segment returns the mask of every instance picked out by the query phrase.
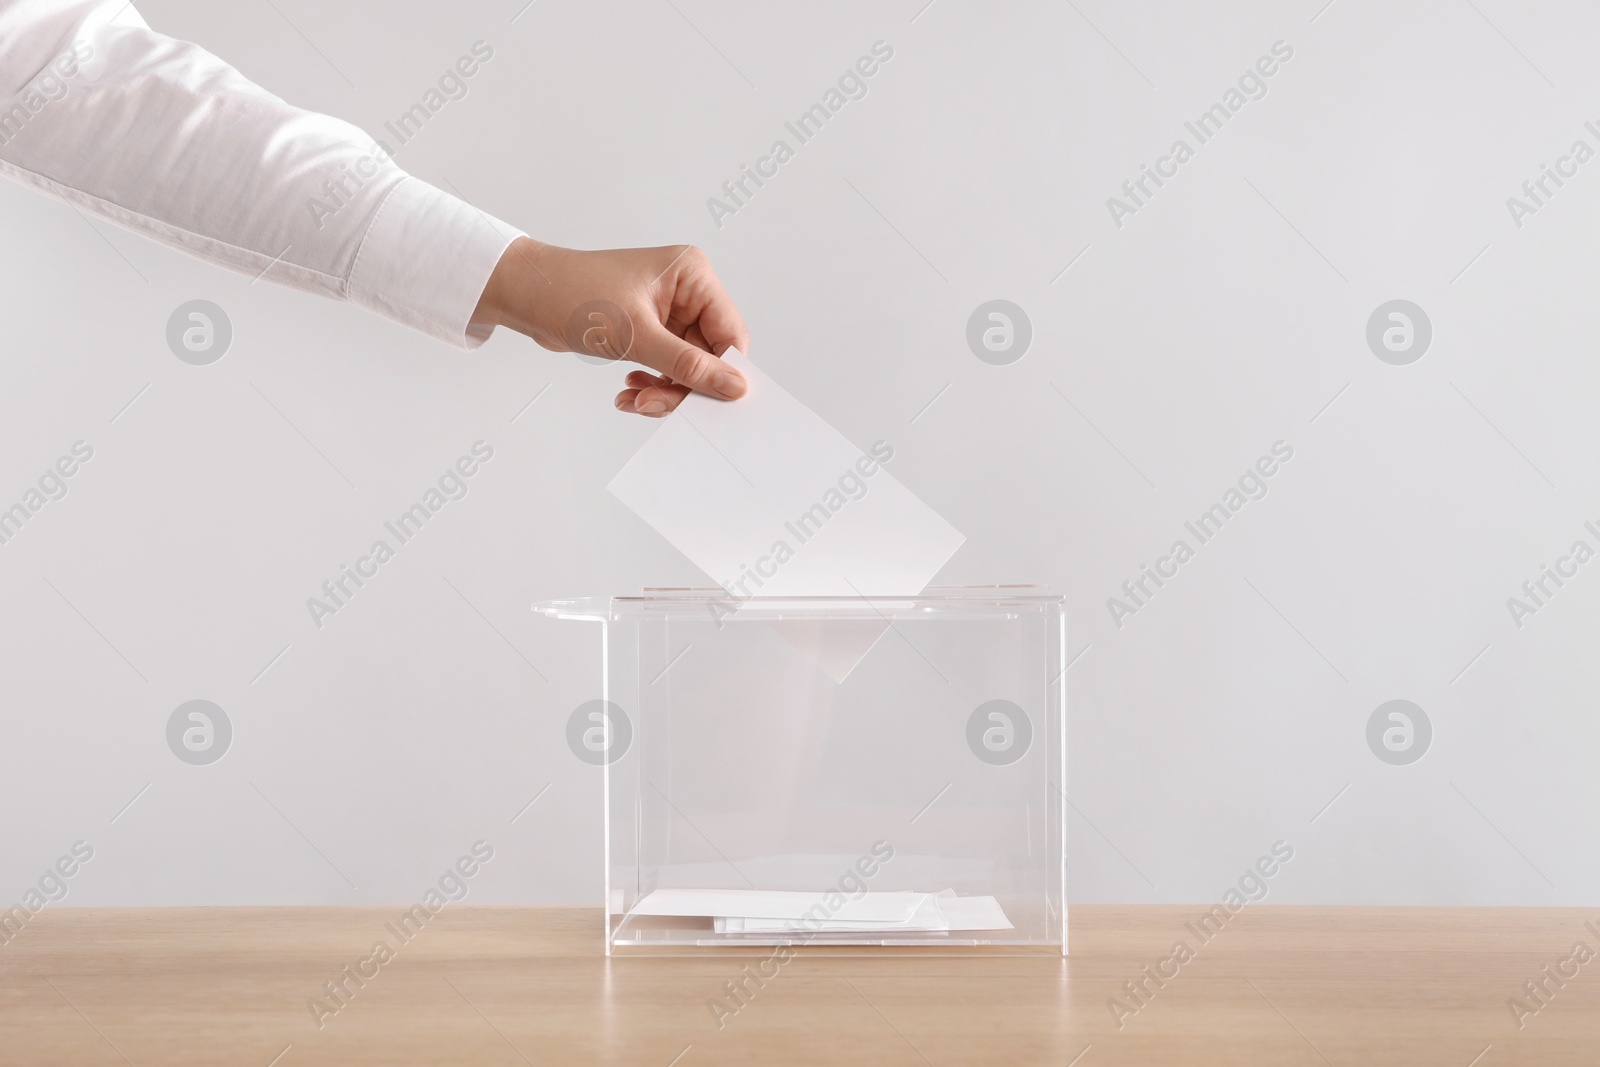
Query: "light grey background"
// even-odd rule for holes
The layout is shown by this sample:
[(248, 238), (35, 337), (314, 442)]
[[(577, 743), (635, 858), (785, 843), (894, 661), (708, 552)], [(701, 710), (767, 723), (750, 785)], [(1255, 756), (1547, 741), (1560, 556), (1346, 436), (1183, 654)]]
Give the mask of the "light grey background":
[[(1049, 582), (1070, 597), (1071, 897), (1083, 901), (1215, 901), (1275, 839), (1297, 850), (1271, 887), (1273, 902), (1591, 904), (1598, 900), (1600, 562), (1591, 562), (1519, 630), (1505, 601), (1600, 519), (1596, 286), (1600, 161), (1591, 162), (1519, 229), (1505, 203), (1600, 118), (1599, 11), (1575, 2), (1319, 0), (1215, 4), (917, 1), (753, 5), (711, 0), (350, 5), (293, 0), (147, 0), (138, 5), (157, 30), (199, 41), (287, 100), (350, 118), (377, 136), (480, 38), (496, 55), (397, 161), (548, 241), (586, 247), (693, 242), (705, 247), (751, 323), (757, 360), (858, 444), (892, 440), (895, 474), (969, 536), (943, 580)], [(603, 489), (653, 427), (610, 409), (621, 375), (503, 333), (467, 356), (351, 308), (218, 271), (10, 185), (0, 186), (0, 303), (6, 310), (0, 414), (0, 501), (9, 506), (78, 438), (95, 456), (0, 554), (0, 899), (9, 904), (78, 838), (95, 846), (67, 905), (409, 902), (478, 837), (498, 851), (471, 891), (478, 902), (599, 902), (599, 769), (576, 760), (563, 741), (568, 713), (597, 693), (594, 634), (528, 612), (535, 599), (699, 582), (701, 576)], [(304, 603), (479, 438), (496, 452), (455, 501), (319, 631)], [(717, 229), (704, 203), (881, 38), (895, 57), (744, 209)], [(1105, 602), (1280, 439), (1295, 457), (1144, 609), (1118, 629)], [(1105, 204), (1280, 39), (1295, 56), (1120, 230)], [(990, 299), (1014, 300), (1032, 319), (1032, 349), (1009, 367), (981, 363), (966, 347), (967, 316)], [(192, 767), (167, 749), (167, 717), (191, 699), (214, 700), (231, 718), (233, 747), (219, 763)], [(167, 316), (194, 298), (226, 308), (235, 335), (220, 363), (191, 367), (167, 350)], [(1390, 766), (1367, 748), (1367, 718), (1389, 699), (1414, 700), (1432, 719), (1432, 747), (1418, 763)], [(1367, 316), (1397, 297), (1425, 308), (1435, 335), (1424, 359), (1393, 367), (1366, 348)]]

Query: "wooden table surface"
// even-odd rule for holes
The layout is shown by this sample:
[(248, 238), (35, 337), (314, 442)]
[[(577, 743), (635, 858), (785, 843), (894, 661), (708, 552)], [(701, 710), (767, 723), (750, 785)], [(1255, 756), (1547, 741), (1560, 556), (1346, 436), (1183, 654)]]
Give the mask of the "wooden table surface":
[[(1393, 1065), (1455, 1067), (1600, 1064), (1600, 960), (1573, 960), (1575, 942), (1600, 951), (1600, 910), (1274, 907), (1251, 904), (1207, 944), (1185, 927), (1204, 908), (1073, 906), (1071, 958), (841, 957), (806, 948), (737, 1006), (724, 993), (748, 958), (603, 958), (598, 910), (448, 906), (404, 945), (388, 930), (400, 908), (305, 908), (97, 910), (46, 909), (0, 949), (0, 1065), (267, 1066), (636, 1064), (642, 1067), (795, 1063), (889, 1065), (956, 1064)], [(1138, 1005), (1122, 988), (1182, 939), (1194, 955)], [(380, 938), (394, 951), (339, 1003), (322, 986), (370, 955)], [(1534, 1001), (1524, 984), (1542, 980), (1547, 991)], [(1517, 1018), (1507, 1003), (1515, 996), (1527, 1009)], [(1121, 997), (1120, 1019), (1107, 1005)]]

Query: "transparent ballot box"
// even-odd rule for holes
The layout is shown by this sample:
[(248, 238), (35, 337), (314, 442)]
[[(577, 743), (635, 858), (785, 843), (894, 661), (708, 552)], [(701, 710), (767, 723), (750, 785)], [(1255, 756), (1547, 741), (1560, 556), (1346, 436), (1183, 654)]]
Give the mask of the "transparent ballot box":
[(567, 740), (603, 768), (607, 954), (692, 953), (743, 946), (837, 946), (843, 951), (1065, 954), (1066, 944), (1065, 855), (1065, 649), (1063, 600), (1034, 586), (936, 587), (914, 597), (731, 597), (719, 589), (652, 589), (639, 596), (547, 601), (534, 609), (557, 618), (594, 622), (602, 653), (598, 695), (573, 713)]

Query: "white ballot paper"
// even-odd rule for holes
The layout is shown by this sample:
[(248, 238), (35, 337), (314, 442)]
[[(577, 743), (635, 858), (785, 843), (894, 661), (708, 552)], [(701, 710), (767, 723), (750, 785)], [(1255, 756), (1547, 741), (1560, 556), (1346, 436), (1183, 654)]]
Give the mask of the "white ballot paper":
[(803, 921), (748, 917), (715, 917), (714, 930), (719, 933), (764, 934), (791, 932), (818, 934), (841, 933), (908, 933), (971, 932), (1002, 930), (1014, 928), (993, 896), (958, 897), (948, 891), (935, 895), (928, 895), (911, 918), (903, 922), (894, 922), (829, 918), (823, 921)]
[(781, 932), (923, 932), (948, 930), (949, 926), (932, 894), (923, 896), (914, 913), (906, 920), (899, 922), (852, 919), (829, 916), (823, 919), (801, 920), (774, 919), (759, 917), (716, 917), (714, 927), (717, 932), (755, 934)]
[(979, 931), (1013, 929), (1013, 925), (1006, 917), (998, 901), (992, 896), (956, 896), (953, 892), (945, 891), (935, 896), (936, 904), (951, 931)]
[(821, 913), (831, 919), (897, 923), (909, 922), (930, 895), (912, 892), (890, 892), (868, 893), (854, 900), (846, 899), (839, 908), (829, 909), (825, 902), (829, 896), (840, 896), (835, 892), (802, 892), (730, 889), (655, 889), (631, 909), (629, 915), (760, 918), (793, 921)]
[(710, 918), (717, 933), (754, 935), (779, 933), (840, 934), (984, 931), (1014, 928), (993, 896), (958, 896), (949, 888), (936, 893), (900, 892), (868, 892), (829, 908), (827, 901), (839, 893), (727, 889), (723, 890), (678, 888), (654, 890), (631, 909), (629, 915)]
[(874, 595), (907, 596), (919, 594), (965, 539), (961, 534), (893, 477), (884, 464), (893, 463), (893, 442), (876, 441), (864, 453), (737, 351), (731, 349), (722, 357), (742, 372), (750, 384), (747, 395), (732, 403), (692, 393), (611, 481), (609, 490), (736, 598), (752, 596)]

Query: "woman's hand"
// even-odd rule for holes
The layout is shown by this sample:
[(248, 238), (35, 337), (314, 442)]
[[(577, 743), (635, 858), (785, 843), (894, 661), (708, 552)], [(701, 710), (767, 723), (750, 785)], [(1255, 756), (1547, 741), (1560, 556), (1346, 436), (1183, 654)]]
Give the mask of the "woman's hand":
[(746, 352), (750, 337), (736, 306), (715, 275), (705, 254), (693, 246), (587, 251), (560, 248), (521, 237), (508, 246), (486, 286), (472, 321), (476, 324), (503, 325), (530, 336), (543, 348), (638, 363), (654, 371), (631, 371), (615, 401), (617, 409), (649, 416), (666, 415), (692, 391), (732, 400), (746, 392), (745, 378), (718, 358), (730, 346)]

